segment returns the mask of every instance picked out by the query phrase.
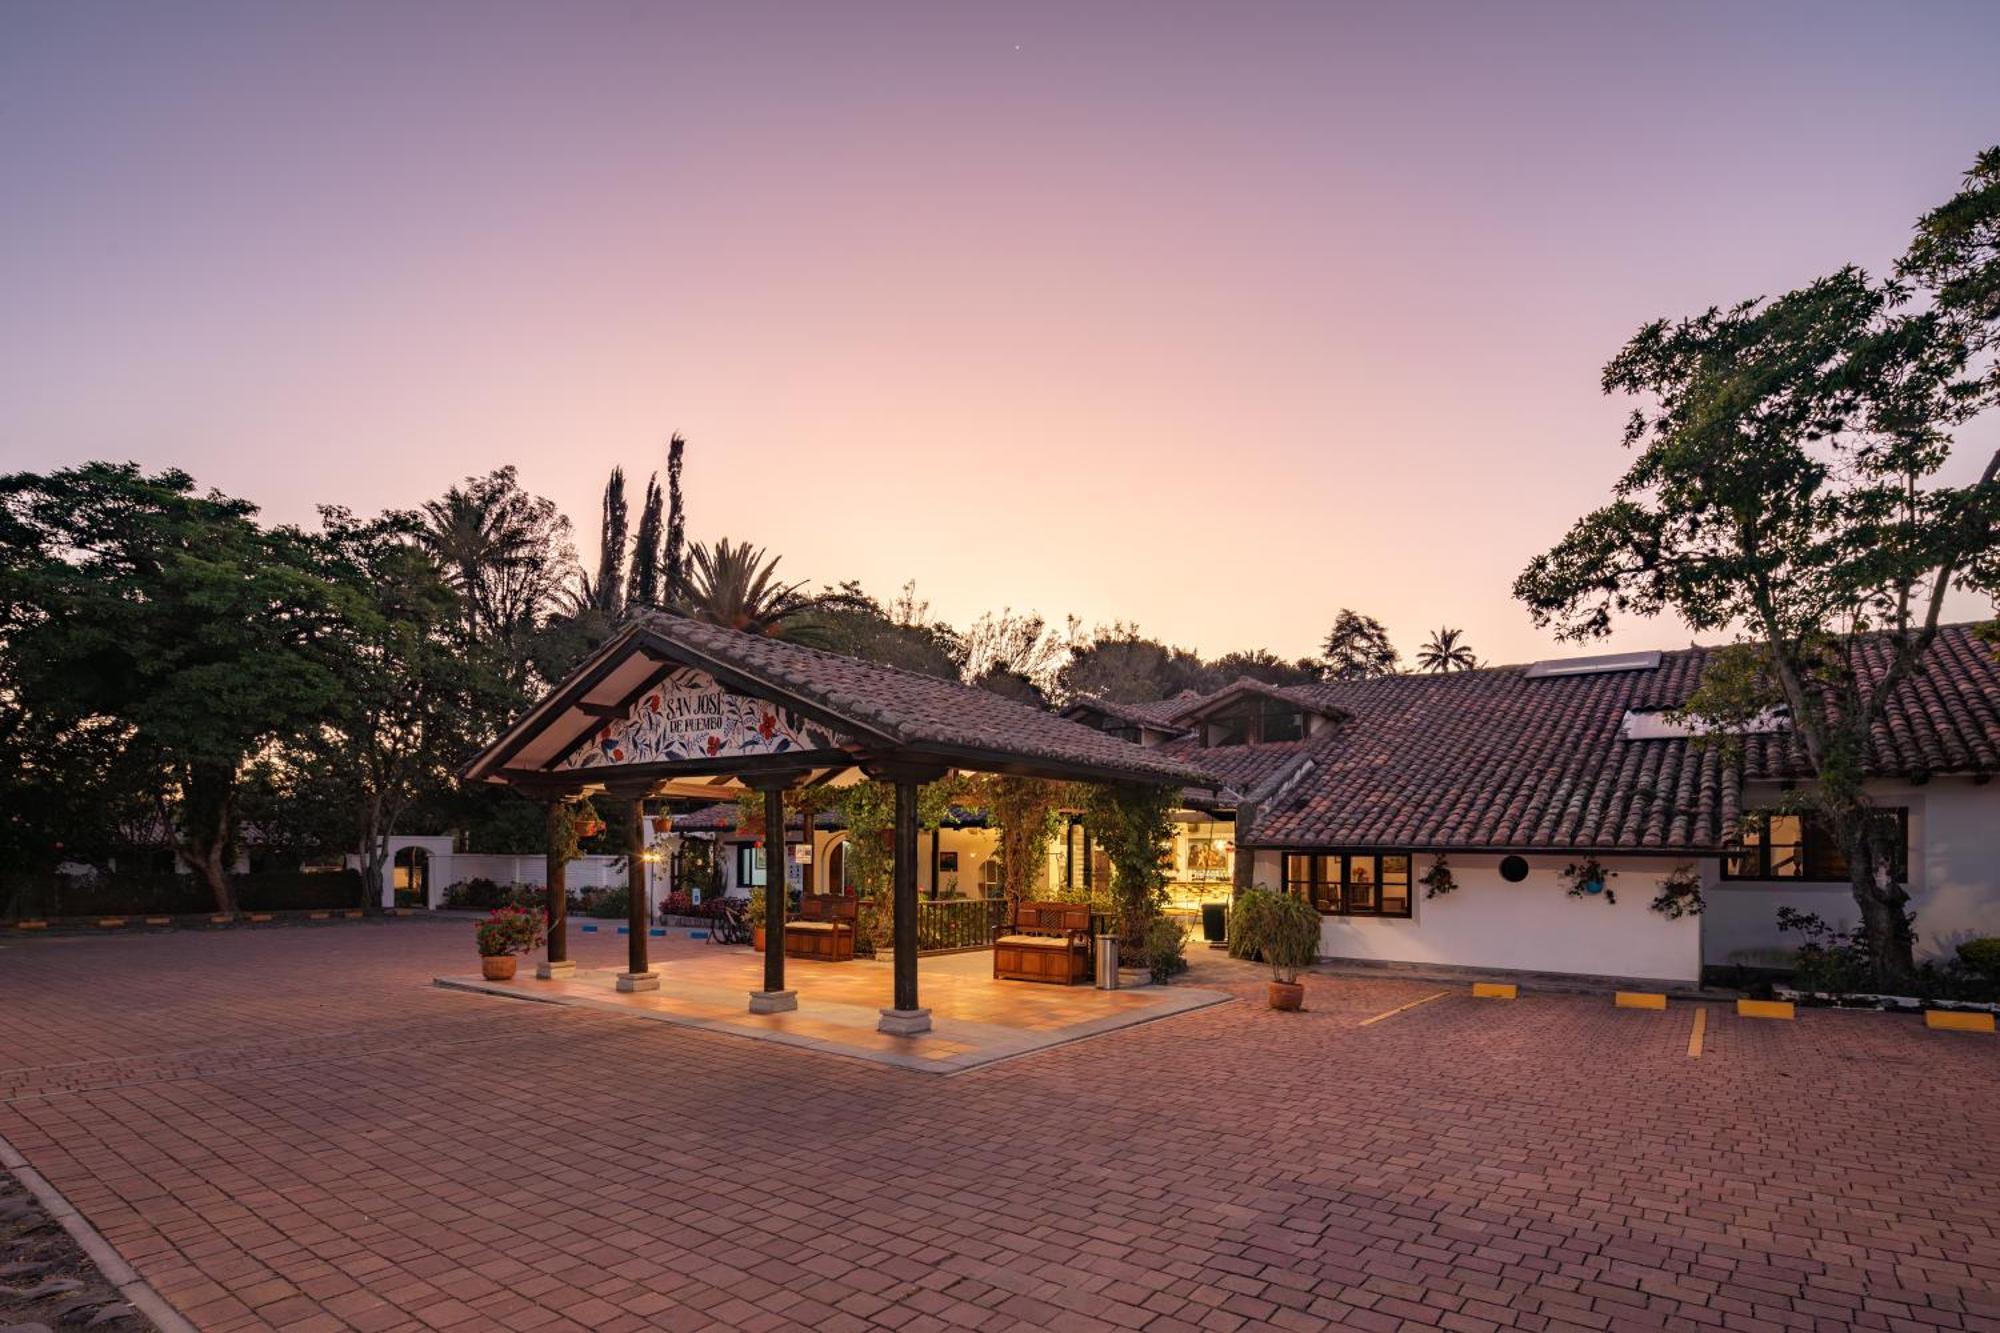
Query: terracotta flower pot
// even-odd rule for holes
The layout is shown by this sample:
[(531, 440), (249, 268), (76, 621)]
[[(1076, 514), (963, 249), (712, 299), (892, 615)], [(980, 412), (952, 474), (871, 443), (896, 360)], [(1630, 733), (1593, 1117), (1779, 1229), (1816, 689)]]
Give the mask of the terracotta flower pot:
[(766, 929), (761, 926), (752, 927), (752, 945), (754, 950), (761, 952), (766, 948)]
[(512, 954), (496, 956), (482, 956), (481, 962), (484, 979), (495, 981), (508, 981), (515, 977), (517, 965), (517, 958)]
[(1304, 996), (1304, 986), (1298, 982), (1283, 982), (1274, 980), (1269, 983), (1268, 997), (1270, 1007), (1275, 1010), (1290, 1012), (1300, 1011)]

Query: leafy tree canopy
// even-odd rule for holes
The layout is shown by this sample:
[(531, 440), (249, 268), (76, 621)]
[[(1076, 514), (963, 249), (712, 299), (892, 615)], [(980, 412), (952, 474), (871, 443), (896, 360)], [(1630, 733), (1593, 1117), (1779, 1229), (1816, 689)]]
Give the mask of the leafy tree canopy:
[(1383, 625), (1372, 617), (1342, 607), (1322, 647), (1326, 679), (1355, 680), (1394, 673), (1399, 669), (1400, 659)]

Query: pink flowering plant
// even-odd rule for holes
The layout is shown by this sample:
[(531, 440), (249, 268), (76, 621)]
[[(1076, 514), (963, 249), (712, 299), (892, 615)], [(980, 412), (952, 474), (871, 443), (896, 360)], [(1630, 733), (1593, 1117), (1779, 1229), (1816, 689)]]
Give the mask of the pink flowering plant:
[(529, 953), (542, 944), (546, 934), (546, 913), (542, 908), (504, 907), (492, 911), (476, 930), (477, 949), (480, 957), (494, 957)]

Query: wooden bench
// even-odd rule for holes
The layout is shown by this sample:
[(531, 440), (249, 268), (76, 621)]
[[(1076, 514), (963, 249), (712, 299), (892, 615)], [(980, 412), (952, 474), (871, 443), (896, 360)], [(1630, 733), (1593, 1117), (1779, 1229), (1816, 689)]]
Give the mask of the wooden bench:
[(858, 913), (858, 898), (829, 895), (804, 895), (801, 900), (798, 918), (786, 921), (784, 947), (786, 956), (832, 961), (851, 961), (855, 955), (855, 936)]
[(1012, 922), (994, 939), (994, 978), (1069, 984), (1090, 980), (1092, 970), (1091, 909), (1085, 904), (1038, 902), (1018, 903)]

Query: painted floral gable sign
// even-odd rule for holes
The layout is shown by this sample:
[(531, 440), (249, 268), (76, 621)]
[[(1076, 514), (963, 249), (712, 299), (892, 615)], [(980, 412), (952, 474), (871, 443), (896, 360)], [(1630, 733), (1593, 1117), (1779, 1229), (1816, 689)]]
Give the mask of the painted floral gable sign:
[(609, 721), (558, 767), (569, 770), (711, 758), (778, 755), (801, 750), (825, 750), (839, 747), (835, 733), (777, 704), (727, 690), (711, 676), (695, 668), (681, 666), (647, 691), (624, 718)]

